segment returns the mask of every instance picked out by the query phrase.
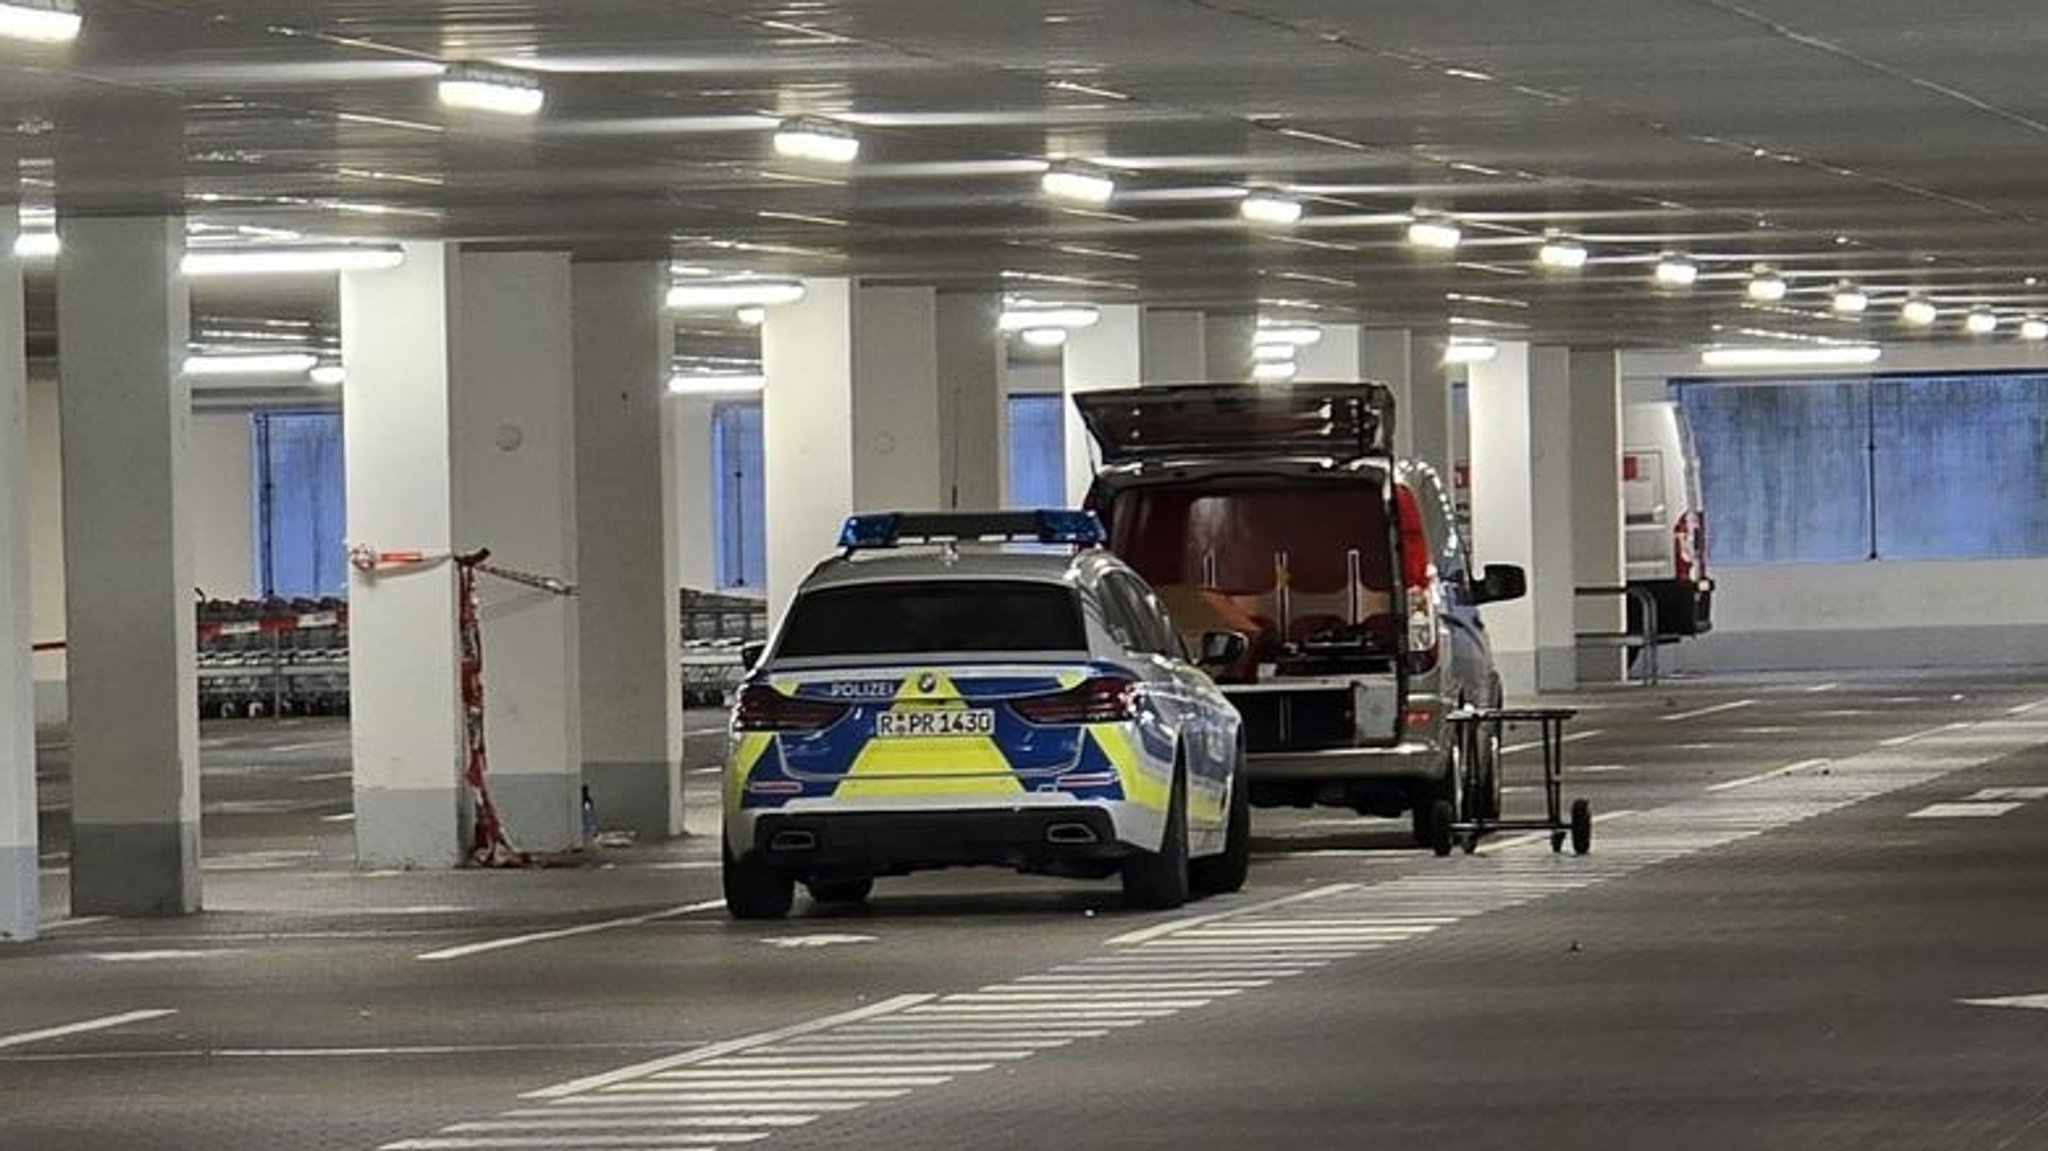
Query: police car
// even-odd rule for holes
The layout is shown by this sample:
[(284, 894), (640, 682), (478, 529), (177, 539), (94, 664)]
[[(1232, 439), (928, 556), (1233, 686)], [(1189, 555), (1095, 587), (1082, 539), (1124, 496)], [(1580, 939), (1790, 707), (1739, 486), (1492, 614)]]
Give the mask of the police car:
[(1248, 862), (1249, 809), (1238, 714), (1202, 669), (1242, 657), (1244, 638), (1228, 631), (1207, 634), (1193, 659), (1149, 586), (1102, 546), (1102, 527), (1090, 512), (867, 514), (847, 520), (838, 556), (821, 563), (801, 585), (773, 640), (737, 690), (724, 778), (724, 891), (729, 914), (745, 920), (786, 915), (799, 882), (819, 904), (864, 901), (876, 877), (953, 865), (999, 865), (1025, 872), (1092, 878), (1120, 874), (1126, 903), (1156, 909), (1243, 886)]

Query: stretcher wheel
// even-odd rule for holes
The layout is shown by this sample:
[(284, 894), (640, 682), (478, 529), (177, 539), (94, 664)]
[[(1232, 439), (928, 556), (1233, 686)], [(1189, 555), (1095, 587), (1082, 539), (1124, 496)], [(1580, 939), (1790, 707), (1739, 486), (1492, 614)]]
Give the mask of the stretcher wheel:
[(1437, 799), (1430, 806), (1429, 845), (1437, 857), (1445, 857), (1450, 854), (1453, 844), (1453, 825), (1455, 817), (1452, 805), (1448, 799)]
[(1584, 856), (1590, 849), (1592, 830), (1592, 820), (1589, 802), (1581, 798), (1573, 803), (1570, 812), (1570, 838), (1574, 854)]

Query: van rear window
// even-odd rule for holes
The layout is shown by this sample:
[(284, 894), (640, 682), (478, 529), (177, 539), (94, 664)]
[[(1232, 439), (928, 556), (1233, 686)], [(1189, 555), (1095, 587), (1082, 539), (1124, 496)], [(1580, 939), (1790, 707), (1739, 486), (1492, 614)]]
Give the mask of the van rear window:
[(1272, 589), (1283, 563), (1291, 586), (1300, 591), (1326, 591), (1347, 585), (1349, 552), (1358, 551), (1362, 585), (1381, 591), (1391, 587), (1392, 558), (1388, 516), (1381, 484), (1376, 481), (1277, 483), (1269, 480), (1210, 478), (1192, 484), (1136, 487), (1119, 495), (1111, 512), (1111, 549), (1153, 584), (1211, 587), (1233, 592)]
[(930, 652), (1002, 652), (1085, 651), (1085, 632), (1074, 590), (1058, 584), (999, 580), (957, 580), (949, 581), (893, 581), (821, 589), (800, 595), (793, 604), (776, 649), (777, 659), (853, 655), (897, 655)]

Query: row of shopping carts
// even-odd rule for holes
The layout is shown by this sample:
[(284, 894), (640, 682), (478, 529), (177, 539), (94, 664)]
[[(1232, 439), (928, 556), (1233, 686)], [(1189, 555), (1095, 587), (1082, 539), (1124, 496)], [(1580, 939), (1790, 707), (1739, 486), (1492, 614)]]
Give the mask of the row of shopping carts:
[[(198, 606), (198, 671), (201, 714), (207, 718), (254, 718), (301, 715), (347, 715), (349, 705), (347, 601), (338, 598), (258, 600), (202, 600)], [(744, 674), (743, 647), (766, 640), (768, 626), (765, 602), (759, 598), (682, 589), (680, 603), (682, 692), (687, 706), (719, 706)]]
[(199, 701), (202, 715), (209, 718), (259, 718), (269, 716), (347, 714), (349, 704), (346, 600), (331, 597), (318, 599), (202, 600), (197, 609)]

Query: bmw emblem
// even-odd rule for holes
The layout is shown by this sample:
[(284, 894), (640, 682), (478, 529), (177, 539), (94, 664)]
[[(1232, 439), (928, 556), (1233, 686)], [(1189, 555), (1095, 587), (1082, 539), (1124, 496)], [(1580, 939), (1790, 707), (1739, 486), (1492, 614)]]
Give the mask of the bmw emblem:
[(918, 691), (928, 694), (936, 690), (937, 682), (937, 676), (931, 672), (921, 673), (917, 683)]

